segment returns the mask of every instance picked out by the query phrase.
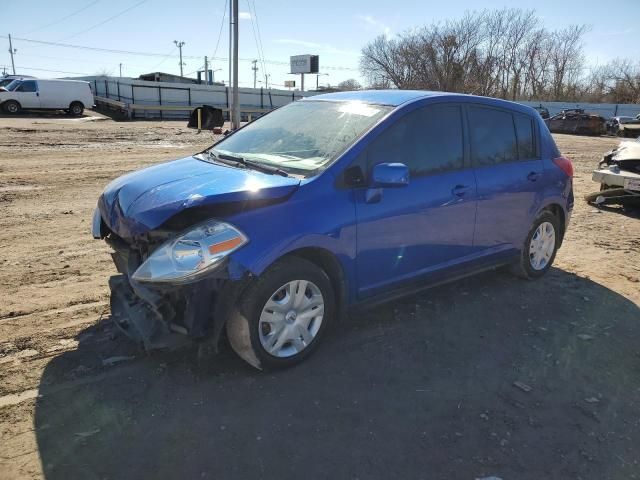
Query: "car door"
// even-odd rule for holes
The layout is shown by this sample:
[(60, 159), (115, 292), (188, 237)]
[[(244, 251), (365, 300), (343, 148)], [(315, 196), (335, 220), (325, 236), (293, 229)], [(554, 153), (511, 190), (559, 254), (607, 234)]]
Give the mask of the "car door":
[(540, 200), (544, 171), (543, 162), (540, 157), (536, 131), (536, 123), (530, 115), (484, 106), (469, 106), (467, 110), (469, 126), (470, 153), (477, 180), (477, 214), (474, 241), (474, 246), (483, 250), (487, 254), (499, 253), (521, 248), (530, 227), (531, 218)]
[(362, 188), (355, 191), (357, 227), (357, 275), (359, 296), (363, 297), (384, 291), (403, 282), (452, 266), (472, 252), (476, 202), (475, 178), (471, 168), (467, 168), (464, 151), (462, 106), (453, 104), (437, 104), (416, 109), (394, 122), (371, 143), (365, 152), (368, 175), (376, 164), (397, 162), (406, 164), (410, 170), (409, 184), (403, 187), (382, 189)]
[(24, 80), (14, 91), (14, 97), (20, 104), (23, 109), (35, 109), (40, 108), (40, 102), (37, 81), (33, 80)]

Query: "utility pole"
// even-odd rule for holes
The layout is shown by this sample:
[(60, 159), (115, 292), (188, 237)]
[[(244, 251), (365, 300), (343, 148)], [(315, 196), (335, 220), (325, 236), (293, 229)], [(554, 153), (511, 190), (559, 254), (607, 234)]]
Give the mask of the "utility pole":
[[(228, 78), (228, 86), (231, 87), (232, 85), (232, 69), (233, 47), (233, 1), (229, 1), (229, 58), (228, 71), (229, 69)], [(230, 120), (231, 118), (231, 110), (230, 112)]]
[(301, 91), (304, 91), (304, 75), (306, 74), (302, 73), (301, 74)]
[(269, 86), (269, 78), (270, 74), (265, 73), (265, 86), (268, 90)]
[(179, 60), (180, 70), (180, 75), (182, 78), (183, 74), (183, 67), (185, 64), (183, 63), (182, 54), (182, 48), (185, 44), (185, 42), (184, 41), (180, 41), (174, 40), (175, 45), (179, 48), (179, 54), (180, 62)]
[(119, 76), (122, 77), (122, 65), (124, 64), (120, 63), (119, 64)]
[(239, 90), (238, 89), (238, 65), (239, 43), (238, 7), (238, 0), (232, 0), (233, 8), (233, 36), (234, 40), (233, 45), (233, 105), (232, 125), (234, 130), (240, 128)]
[(11, 60), (13, 75), (17, 74), (16, 73), (15, 68), (14, 58), (14, 54), (18, 51), (12, 47), (12, 43), (11, 34), (8, 34), (9, 46), (9, 52), (11, 56)]
[(204, 69), (205, 81), (205, 85), (209, 85), (208, 66), (208, 58), (206, 55), (204, 58)]
[(254, 73), (254, 77), (253, 86), (254, 90), (256, 88), (257, 80), (257, 73), (258, 69), (257, 64), (257, 60), (253, 60), (252, 62), (253, 66), (252, 69)]

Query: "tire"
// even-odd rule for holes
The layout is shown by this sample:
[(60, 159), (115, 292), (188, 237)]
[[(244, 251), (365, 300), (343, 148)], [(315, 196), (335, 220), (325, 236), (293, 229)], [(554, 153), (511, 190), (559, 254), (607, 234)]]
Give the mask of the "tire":
[(247, 287), (233, 313), (226, 323), (227, 333), (231, 346), (238, 355), (253, 366), (259, 369), (271, 370), (289, 367), (299, 363), (309, 356), (317, 348), (334, 318), (336, 313), (334, 289), (326, 273), (316, 265), (302, 258), (290, 257), (281, 259)]
[[(535, 220), (527, 236), (518, 262), (512, 265), (511, 272), (522, 278), (532, 280), (543, 276), (549, 269), (552, 265), (561, 241), (560, 234), (560, 225), (559, 220), (555, 215), (548, 211), (543, 211)], [(546, 239), (540, 234), (551, 235)], [(541, 256), (544, 257), (544, 262), (540, 262)], [(542, 226), (543, 232), (538, 230)], [(549, 231), (551, 227), (554, 231)], [(543, 251), (546, 255), (541, 255)]]
[(82, 115), (84, 110), (84, 105), (80, 102), (72, 102), (69, 107), (68, 111), (70, 115), (78, 117)]
[(22, 111), (21, 106), (17, 101), (13, 100), (8, 100), (3, 104), (3, 108), (6, 113), (11, 114), (18, 114)]

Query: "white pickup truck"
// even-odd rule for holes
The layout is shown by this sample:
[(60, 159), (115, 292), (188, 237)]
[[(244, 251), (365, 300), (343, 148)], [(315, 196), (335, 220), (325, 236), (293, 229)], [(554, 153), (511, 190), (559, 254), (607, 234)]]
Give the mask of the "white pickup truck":
[(15, 80), (4, 87), (0, 88), (0, 106), (6, 113), (13, 114), (19, 113), (23, 110), (63, 110), (74, 116), (81, 116), (85, 108), (90, 108), (94, 106), (94, 98), (88, 82), (69, 80), (27, 79), (23, 78)]

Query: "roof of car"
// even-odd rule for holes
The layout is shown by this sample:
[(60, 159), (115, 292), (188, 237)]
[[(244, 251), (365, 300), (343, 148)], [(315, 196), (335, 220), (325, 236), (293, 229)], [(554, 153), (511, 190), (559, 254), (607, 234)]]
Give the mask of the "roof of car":
[(446, 92), (419, 90), (361, 90), (359, 91), (337, 92), (306, 97), (305, 100), (340, 101), (359, 101), (367, 103), (392, 106), (396, 107), (406, 103), (421, 99), (432, 97), (446, 97), (457, 98), (492, 106), (509, 108), (523, 112), (533, 112), (534, 110), (530, 107), (512, 102), (495, 98), (456, 93)]
[(306, 98), (314, 100), (341, 101), (360, 101), (369, 103), (393, 106), (397, 106), (406, 102), (432, 96), (448, 95), (446, 92), (418, 91), (417, 90), (363, 90), (357, 91), (338, 92), (318, 95)]

